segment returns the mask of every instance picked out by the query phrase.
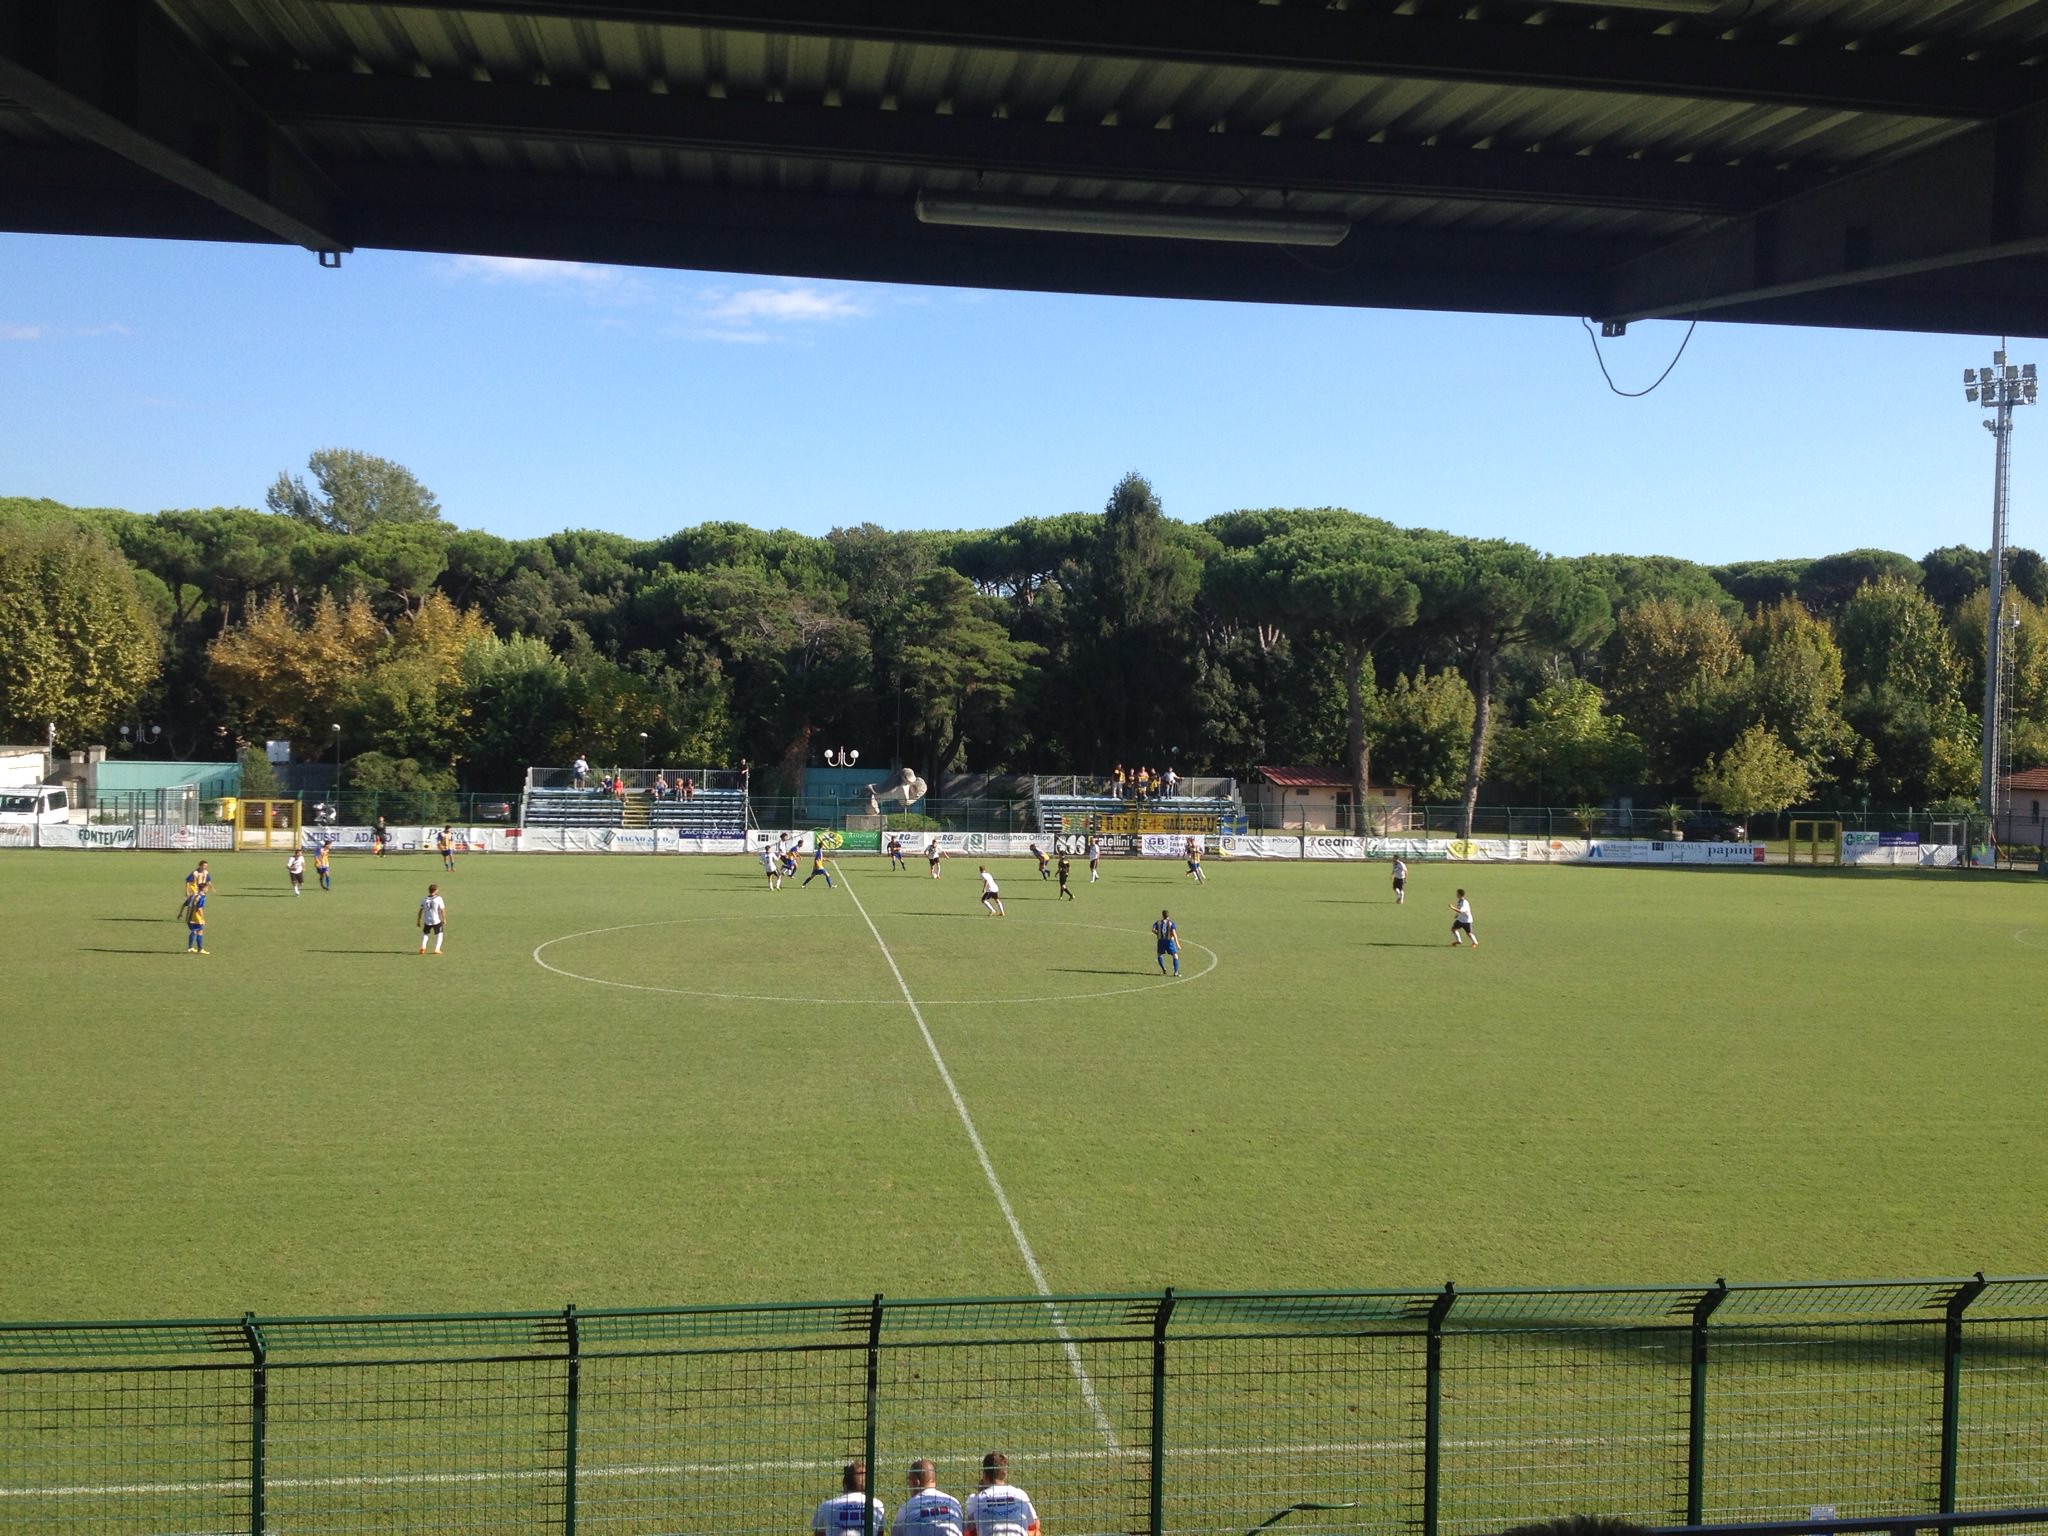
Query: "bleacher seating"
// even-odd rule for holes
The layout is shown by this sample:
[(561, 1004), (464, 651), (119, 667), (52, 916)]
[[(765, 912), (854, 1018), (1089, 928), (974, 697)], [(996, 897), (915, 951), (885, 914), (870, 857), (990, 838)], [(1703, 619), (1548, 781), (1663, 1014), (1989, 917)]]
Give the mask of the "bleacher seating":
[(669, 797), (650, 801), (648, 808), (648, 826), (668, 828), (690, 836), (728, 835), (744, 832), (746, 823), (746, 800), (738, 790), (700, 790), (691, 798)]
[(624, 806), (619, 798), (594, 789), (535, 789), (528, 793), (524, 814), (525, 824), (535, 826), (584, 827), (618, 827), (624, 825)]

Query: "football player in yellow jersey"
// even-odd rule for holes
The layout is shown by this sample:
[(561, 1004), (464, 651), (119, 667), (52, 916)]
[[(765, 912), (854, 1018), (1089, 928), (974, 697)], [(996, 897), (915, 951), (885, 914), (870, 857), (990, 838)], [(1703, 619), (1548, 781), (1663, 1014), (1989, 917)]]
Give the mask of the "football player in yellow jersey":
[(189, 902), (186, 913), (188, 929), (188, 945), (186, 953), (205, 954), (206, 894), (201, 889)]
[(202, 896), (210, 889), (211, 878), (207, 862), (203, 859), (185, 876), (183, 895), (178, 915), (181, 920), (188, 916), (196, 899)]
[(436, 847), (443, 859), (444, 870), (451, 871), (455, 870), (454, 845), (451, 827), (445, 825), (436, 835)]
[(316, 852), (315, 859), (315, 870), (323, 891), (331, 890), (331, 869), (330, 858), (331, 842), (323, 841)]

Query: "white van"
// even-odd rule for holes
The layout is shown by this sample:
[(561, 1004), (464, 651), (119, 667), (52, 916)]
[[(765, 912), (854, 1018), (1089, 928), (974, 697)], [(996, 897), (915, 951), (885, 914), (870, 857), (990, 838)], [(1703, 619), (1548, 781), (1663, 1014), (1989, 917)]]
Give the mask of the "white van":
[(23, 785), (0, 790), (0, 825), (31, 825), (41, 823), (68, 823), (70, 819), (68, 791), (64, 786), (42, 785)]

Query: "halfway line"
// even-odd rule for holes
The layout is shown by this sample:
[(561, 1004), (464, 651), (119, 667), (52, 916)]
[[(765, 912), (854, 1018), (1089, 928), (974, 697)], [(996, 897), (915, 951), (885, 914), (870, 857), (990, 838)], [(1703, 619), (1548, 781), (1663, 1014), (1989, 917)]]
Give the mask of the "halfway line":
[(1050, 1302), (1051, 1290), (995, 1170), (966, 1105), (893, 955), (855, 892), (839, 860), (832, 861), (893, 974), (962, 1123), (982, 1169), (1038, 1293), (1047, 1299), (1053, 1325), (1087, 1404), (1109, 1449), (1120, 1451), (1118, 1439), (1058, 1307)]

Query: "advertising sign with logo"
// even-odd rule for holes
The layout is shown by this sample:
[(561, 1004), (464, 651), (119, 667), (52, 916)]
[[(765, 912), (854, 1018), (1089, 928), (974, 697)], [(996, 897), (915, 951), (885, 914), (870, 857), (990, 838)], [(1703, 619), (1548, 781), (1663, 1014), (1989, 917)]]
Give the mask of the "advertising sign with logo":
[(1366, 856), (1367, 842), (1363, 838), (1340, 836), (1312, 836), (1302, 839), (1302, 857), (1312, 860), (1363, 860)]
[(1301, 858), (1301, 840), (1298, 836), (1224, 835), (1219, 840), (1219, 851), (1225, 858), (1242, 858), (1295, 860)]

